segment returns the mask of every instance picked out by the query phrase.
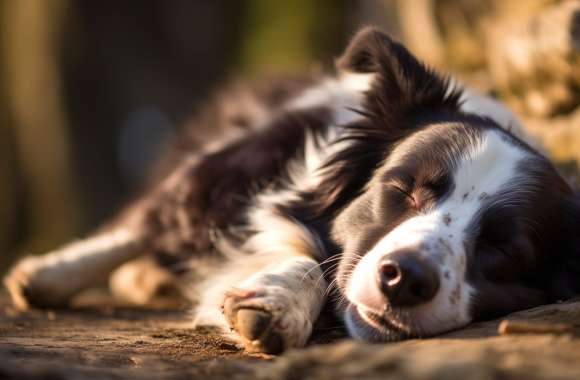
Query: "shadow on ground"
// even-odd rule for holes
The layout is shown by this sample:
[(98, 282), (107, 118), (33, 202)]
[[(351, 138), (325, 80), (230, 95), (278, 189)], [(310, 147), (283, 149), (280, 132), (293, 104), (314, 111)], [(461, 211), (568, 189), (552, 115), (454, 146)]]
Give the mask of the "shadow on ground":
[(192, 330), (188, 324), (187, 311), (173, 304), (163, 304), (145, 309), (114, 306), (100, 298), (72, 310), (34, 311), (23, 314), (16, 313), (9, 304), (6, 295), (0, 295), (0, 379), (7, 379), (193, 379), (197, 378), (210, 379), (304, 379), (390, 378), (403, 379), (580, 379), (580, 324), (580, 301), (553, 304), (513, 314), (508, 318), (533, 322), (570, 324), (574, 330), (566, 335), (543, 334), (507, 335), (497, 336), (498, 321), (480, 323), (436, 338), (378, 345), (365, 344), (342, 338), (342, 331), (333, 327), (321, 327), (316, 334), (315, 342), (305, 349), (291, 351), (279, 357), (250, 356), (210, 331), (202, 332)]

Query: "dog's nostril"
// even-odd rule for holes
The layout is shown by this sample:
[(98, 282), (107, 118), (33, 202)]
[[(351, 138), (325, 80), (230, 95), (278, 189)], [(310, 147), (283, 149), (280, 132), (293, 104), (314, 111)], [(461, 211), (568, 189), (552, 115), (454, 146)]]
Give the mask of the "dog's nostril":
[(381, 281), (385, 283), (390, 286), (394, 285), (401, 280), (401, 272), (398, 264), (394, 261), (388, 260), (380, 265), (380, 271)]
[(380, 263), (378, 281), (381, 290), (392, 306), (409, 307), (424, 303), (432, 299), (438, 291), (440, 283), (438, 273), (430, 262), (420, 257), (416, 252), (410, 251), (400, 251), (389, 254), (388, 259)]

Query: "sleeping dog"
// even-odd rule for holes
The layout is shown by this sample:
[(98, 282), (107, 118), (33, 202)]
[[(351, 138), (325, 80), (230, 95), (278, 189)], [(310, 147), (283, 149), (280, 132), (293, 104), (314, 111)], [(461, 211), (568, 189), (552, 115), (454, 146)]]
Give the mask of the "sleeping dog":
[[(516, 134), (517, 121), (495, 101), (472, 94), (420, 63), (405, 47), (374, 28), (359, 31), (337, 63), (337, 75), (282, 86), (256, 94), (229, 95), (232, 105), (200, 118), (195, 128), (182, 136), (181, 152), (174, 156), (167, 175), (105, 227), (91, 236), (44, 255), (22, 259), (4, 280), (17, 307), (66, 305), (73, 295), (106, 279), (115, 269), (145, 254), (152, 255), (178, 278), (184, 291), (196, 301), (194, 324), (219, 326), (251, 351), (273, 353), (305, 345), (323, 306), (330, 301), (352, 337), (375, 342), (429, 336), (517, 310), (571, 297), (580, 291), (580, 207), (571, 189), (545, 157)], [(120, 288), (129, 296), (140, 289), (128, 277)]]

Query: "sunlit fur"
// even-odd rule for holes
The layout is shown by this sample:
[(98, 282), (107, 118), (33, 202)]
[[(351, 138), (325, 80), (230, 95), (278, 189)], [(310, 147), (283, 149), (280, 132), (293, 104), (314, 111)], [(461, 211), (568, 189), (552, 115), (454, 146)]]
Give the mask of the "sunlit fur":
[[(469, 90), (420, 63), (404, 46), (374, 28), (367, 28), (356, 35), (338, 61), (336, 74), (302, 80), (272, 81), (267, 89), (250, 92), (235, 90), (200, 115), (191, 128), (185, 130), (164, 162), (166, 170), (147, 192), (95, 235), (42, 256), (25, 258), (11, 270), (4, 281), (18, 307), (61, 305), (82, 290), (104, 281), (114, 269), (142, 255), (148, 255), (172, 274), (184, 293), (194, 301), (194, 325), (215, 325), (249, 349), (280, 350), (305, 345), (321, 310), (329, 302), (352, 337), (373, 342), (428, 336), (513, 311), (580, 294), (579, 238), (580, 208), (571, 189), (543, 155), (522, 139), (522, 128), (514, 116), (498, 102)], [(407, 249), (434, 267), (440, 284), (432, 297), (412, 307), (394, 307), (377, 284), (378, 262), (399, 249)], [(267, 314), (270, 322), (262, 337), (276, 337), (275, 346), (242, 335), (236, 323), (237, 310), (231, 304)], [(133, 271), (114, 283), (129, 291), (138, 285)], [(144, 304), (148, 292), (133, 298), (116, 287), (115, 292)]]

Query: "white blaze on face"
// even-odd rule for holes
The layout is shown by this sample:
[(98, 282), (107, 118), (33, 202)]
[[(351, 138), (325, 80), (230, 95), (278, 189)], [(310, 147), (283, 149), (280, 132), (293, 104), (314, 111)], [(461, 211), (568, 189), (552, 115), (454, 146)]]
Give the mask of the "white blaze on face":
[(370, 311), (381, 314), (385, 308), (385, 299), (378, 287), (376, 276), (379, 261), (394, 252), (404, 249), (412, 250), (429, 259), (439, 272), (440, 280), (440, 288), (434, 298), (426, 303), (409, 309), (410, 329), (419, 329), (422, 334), (431, 334), (440, 332), (469, 323), (470, 299), (474, 289), (465, 281), (467, 258), (464, 246), (467, 230), (486, 198), (492, 197), (503, 189), (518, 176), (517, 165), (528, 154), (521, 149), (512, 145), (497, 131), (488, 131), (482, 136), (481, 141), (461, 158), (452, 176), (454, 184), (451, 194), (433, 209), (408, 219), (385, 236), (369, 251), (357, 265), (347, 285), (347, 298), (362, 311)]

